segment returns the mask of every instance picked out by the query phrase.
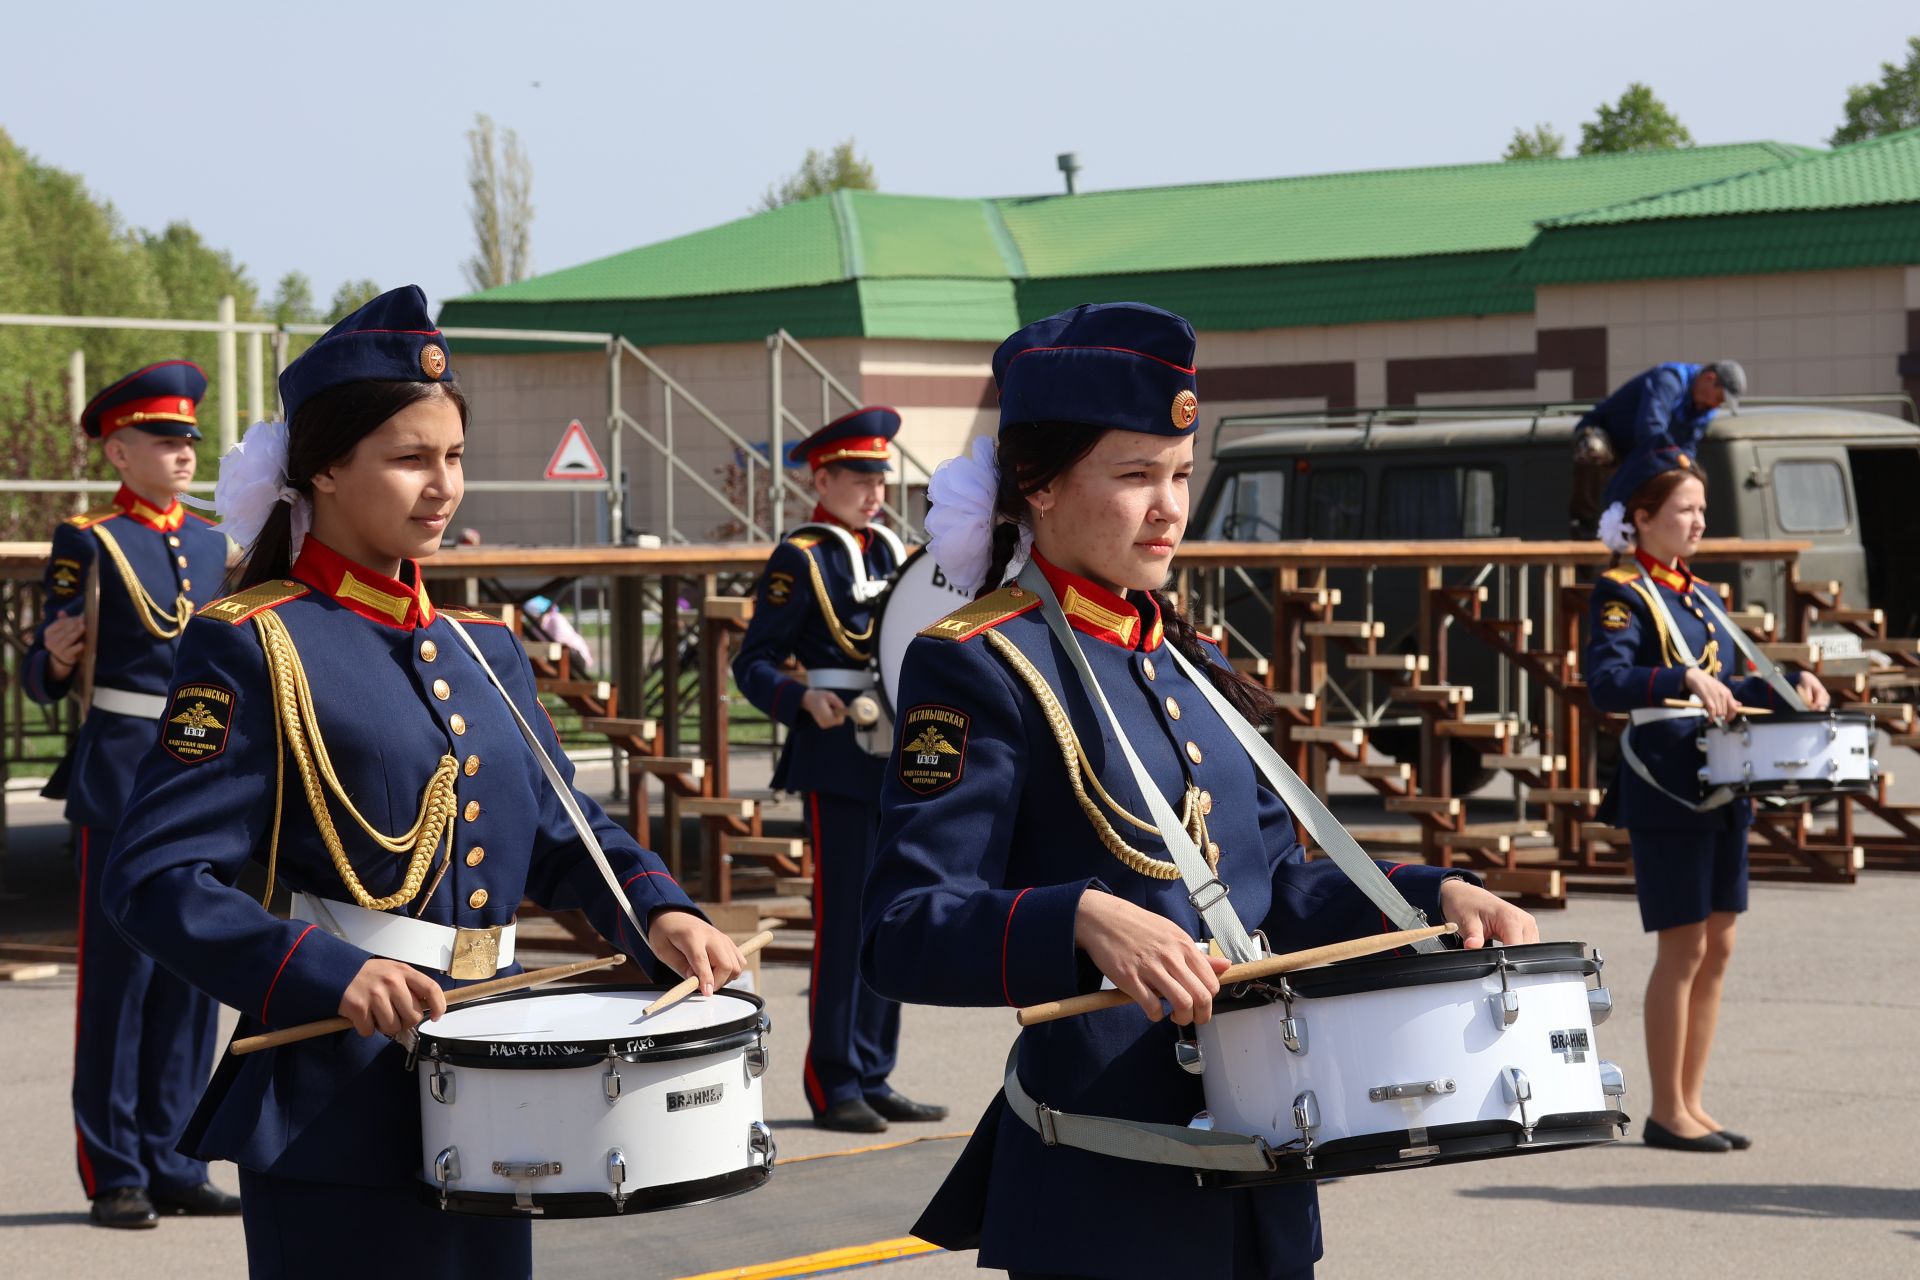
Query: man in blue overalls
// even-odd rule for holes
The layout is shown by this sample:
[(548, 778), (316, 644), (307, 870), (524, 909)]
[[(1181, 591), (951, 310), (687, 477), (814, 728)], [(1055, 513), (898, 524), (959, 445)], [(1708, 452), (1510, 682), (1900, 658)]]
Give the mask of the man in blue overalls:
[[(856, 725), (853, 710), (875, 691), (873, 604), (905, 556), (897, 535), (873, 522), (882, 506), (891, 442), (902, 420), (891, 408), (865, 408), (838, 419), (791, 447), (788, 462), (809, 465), (818, 502), (809, 523), (792, 530), (771, 556), (758, 588), (754, 614), (732, 672), (747, 699), (790, 730), (772, 786), (802, 794), (812, 849), (814, 950), (809, 999), (810, 1036), (802, 1082), (817, 1125), (852, 1132), (882, 1132), (890, 1122), (945, 1119), (947, 1108), (908, 1100), (886, 1083), (896, 1060), (900, 1006), (875, 994), (859, 976), (860, 902), (875, 850), (885, 760), (892, 746), (889, 724)], [(803, 680), (782, 669), (791, 658), (805, 671)]]
[(97, 1225), (120, 1228), (155, 1227), (159, 1213), (237, 1215), (240, 1200), (211, 1186), (206, 1164), (174, 1150), (211, 1069), (217, 1004), (129, 945), (99, 910), (100, 875), (138, 763), (158, 735), (179, 636), (197, 606), (218, 597), (226, 565), (227, 539), (178, 500), (195, 471), (196, 409), (208, 382), (196, 364), (176, 359), (145, 367), (99, 392), (82, 412), (82, 429), (101, 446), (123, 482), (111, 506), (66, 520), (55, 529), (44, 579), (48, 612), (21, 669), (27, 696), (51, 705), (75, 691), (86, 710), (73, 752), (44, 793), (66, 801), (65, 815), (75, 828), (80, 886), (76, 1043), (73, 1090), (78, 1168)]
[(1658, 365), (1627, 381), (1578, 420), (1574, 433), (1575, 470), (1571, 511), (1572, 537), (1589, 538), (1596, 534), (1602, 494), (1615, 469), (1638, 450), (1661, 438), (1694, 455), (1718, 409), (1735, 410), (1748, 385), (1743, 367), (1736, 361), (1721, 360), (1706, 364), (1675, 362)]

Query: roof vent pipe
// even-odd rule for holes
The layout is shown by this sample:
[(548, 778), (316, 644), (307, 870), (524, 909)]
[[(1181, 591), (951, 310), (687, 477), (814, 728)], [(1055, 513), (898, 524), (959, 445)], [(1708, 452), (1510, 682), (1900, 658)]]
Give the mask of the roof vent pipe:
[(1066, 193), (1071, 196), (1075, 194), (1076, 188), (1075, 178), (1081, 167), (1075, 152), (1060, 153), (1057, 157), (1057, 166), (1064, 176), (1066, 185)]

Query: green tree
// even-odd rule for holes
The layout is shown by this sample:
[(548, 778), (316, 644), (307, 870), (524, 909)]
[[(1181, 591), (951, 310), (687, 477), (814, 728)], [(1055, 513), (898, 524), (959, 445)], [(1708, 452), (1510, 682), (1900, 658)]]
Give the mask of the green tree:
[(1882, 77), (1878, 84), (1855, 85), (1850, 88), (1844, 108), (1845, 121), (1830, 138), (1830, 145), (1839, 146), (1907, 129), (1920, 125), (1920, 36), (1909, 37), (1907, 57), (1903, 64), (1881, 63)]
[(494, 123), (486, 114), (476, 114), (474, 127), (468, 131), (469, 150), (468, 175), (471, 221), (476, 240), (476, 253), (462, 268), (469, 284), (474, 290), (485, 290), (527, 278), (531, 270), (530, 231), (534, 211), (531, 200), (531, 163), (515, 131), (508, 128), (497, 141)]
[(1683, 148), (1694, 146), (1691, 134), (1668, 107), (1656, 97), (1647, 85), (1636, 82), (1629, 85), (1616, 103), (1599, 105), (1594, 121), (1582, 125), (1582, 138), (1577, 150), (1580, 155), (1588, 155)]
[(872, 164), (856, 153), (854, 139), (848, 138), (826, 153), (809, 148), (798, 171), (765, 193), (756, 211), (769, 211), (794, 202), (819, 196), (840, 189), (877, 190)]
[(1531, 160), (1560, 157), (1565, 147), (1566, 138), (1546, 123), (1537, 123), (1531, 130), (1517, 129), (1502, 156), (1503, 161)]
[(368, 279), (344, 281), (334, 293), (327, 317), (327, 324), (336, 323), (380, 294), (382, 290), (376, 282)]
[(276, 324), (315, 323), (320, 317), (314, 298), (311, 280), (300, 271), (290, 271), (282, 277), (268, 306), (268, 317)]

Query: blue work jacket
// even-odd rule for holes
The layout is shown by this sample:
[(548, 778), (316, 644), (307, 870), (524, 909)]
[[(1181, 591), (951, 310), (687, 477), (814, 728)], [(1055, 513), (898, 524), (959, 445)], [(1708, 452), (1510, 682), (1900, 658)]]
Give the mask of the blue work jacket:
[(1718, 409), (1698, 409), (1690, 396), (1693, 380), (1702, 368), (1702, 364), (1674, 362), (1658, 365), (1625, 382), (1580, 419), (1575, 429), (1598, 424), (1607, 434), (1618, 460), (1623, 461), (1658, 435), (1667, 435), (1675, 445), (1691, 453), (1696, 451)]

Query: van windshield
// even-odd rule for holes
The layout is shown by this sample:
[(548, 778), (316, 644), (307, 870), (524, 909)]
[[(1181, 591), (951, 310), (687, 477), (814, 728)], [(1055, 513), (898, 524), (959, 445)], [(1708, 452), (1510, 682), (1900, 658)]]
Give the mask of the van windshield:
[(1500, 537), (1503, 531), (1504, 479), (1501, 469), (1488, 466), (1441, 466), (1390, 468), (1383, 479), (1379, 526), (1383, 537), (1415, 539), (1442, 539)]
[(1290, 467), (1270, 470), (1251, 470), (1235, 472), (1224, 480), (1215, 512), (1203, 536), (1212, 540), (1269, 541), (1282, 539), (1286, 482)]

